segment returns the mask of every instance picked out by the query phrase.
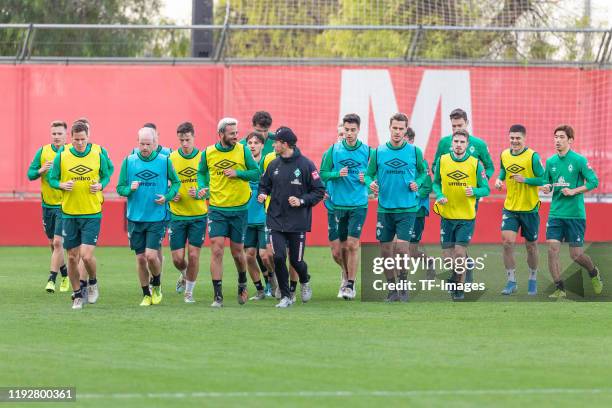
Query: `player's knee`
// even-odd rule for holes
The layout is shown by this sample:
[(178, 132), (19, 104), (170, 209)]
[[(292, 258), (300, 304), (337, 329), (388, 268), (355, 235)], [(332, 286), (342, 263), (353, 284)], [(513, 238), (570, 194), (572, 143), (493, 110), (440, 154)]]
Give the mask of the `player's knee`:
[(247, 248), (245, 251), (246, 258), (250, 260), (252, 260), (256, 259), (257, 253), (256, 248)]
[(81, 258), (85, 264), (89, 264), (93, 262), (94, 261), (94, 257), (93, 254), (89, 253), (88, 253), (81, 255)]
[(157, 261), (158, 261), (158, 255), (157, 251), (147, 251), (146, 253), (145, 251), (145, 256), (147, 263), (153, 263)]
[(53, 250), (58, 251), (62, 251), (62, 238), (57, 236), (53, 238), (52, 242), (51, 246), (52, 245)]
[(582, 251), (580, 250), (570, 249), (570, 258), (574, 261), (578, 260), (582, 255)]
[(212, 245), (211, 248), (211, 256), (215, 258), (221, 258), (223, 257), (224, 247), (223, 245)]
[(548, 254), (551, 255), (558, 255), (560, 251), (560, 247), (557, 245), (549, 245), (548, 248)]

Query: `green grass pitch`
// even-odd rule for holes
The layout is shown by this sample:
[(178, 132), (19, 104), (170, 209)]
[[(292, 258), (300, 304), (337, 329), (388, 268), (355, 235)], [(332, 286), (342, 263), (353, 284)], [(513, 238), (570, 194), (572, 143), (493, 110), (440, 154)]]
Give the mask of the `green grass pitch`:
[[(396, 304), (336, 300), (339, 274), (327, 248), (308, 248), (305, 255), (312, 277), (314, 296), (312, 302), (285, 310), (274, 309), (272, 299), (239, 307), (235, 299), (236, 275), (228, 250), (225, 257), (225, 308), (212, 311), (208, 248), (203, 250), (201, 273), (195, 292), (197, 303), (189, 306), (173, 291), (176, 275), (170, 261), (169, 250), (165, 248), (164, 299), (162, 305), (145, 308), (137, 306), (142, 298), (135, 270), (135, 258), (127, 248), (97, 248), (101, 296), (97, 305), (86, 306), (83, 311), (71, 311), (68, 293), (45, 294), (44, 287), (48, 271), (49, 248), (0, 248), (0, 386), (74, 386), (77, 390), (77, 402), (51, 405), (71, 407), (282, 406), (329, 406), (468, 407), (473, 406), (612, 407), (612, 323), (612, 302), (477, 302), (453, 303), (449, 301)], [(488, 253), (487, 273), (504, 278), (500, 246), (472, 246), (470, 253)], [(541, 246), (540, 289), (545, 289), (549, 282), (545, 248)], [(526, 279), (524, 248), (517, 249), (518, 279)], [(610, 268), (612, 251), (606, 251), (601, 266)], [(567, 247), (562, 250), (567, 262)]]

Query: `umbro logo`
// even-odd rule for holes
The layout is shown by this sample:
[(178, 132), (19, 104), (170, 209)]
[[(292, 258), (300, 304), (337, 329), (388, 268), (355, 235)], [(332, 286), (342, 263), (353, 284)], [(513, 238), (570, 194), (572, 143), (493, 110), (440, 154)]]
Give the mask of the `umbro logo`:
[(197, 174), (197, 170), (191, 167), (188, 167), (177, 173), (180, 175), (185, 177), (190, 178), (196, 175)]
[(224, 159), (219, 162), (213, 165), (216, 167), (223, 170), (226, 169), (227, 169), (237, 164), (237, 163), (230, 160)]
[(447, 174), (447, 176), (455, 180), (456, 181), (458, 181), (469, 177), (468, 175), (458, 170), (456, 170), (452, 172)]
[(78, 175), (81, 176), (92, 171), (92, 169), (88, 167), (81, 164), (69, 169), (69, 171)]
[(395, 169), (406, 166), (408, 164), (407, 163), (400, 159), (396, 158), (393, 159), (388, 161), (384, 163), (386, 165)]
[(524, 170), (525, 168), (516, 164), (513, 164), (507, 168), (507, 172), (508, 171), (515, 174), (520, 172)]
[(349, 158), (350, 159), (341, 160), (339, 163), (344, 167), (352, 168), (360, 166), (358, 162), (354, 160)]
[(158, 176), (158, 175), (159, 174), (149, 170), (144, 170), (135, 174), (136, 177), (146, 181), (150, 180)]

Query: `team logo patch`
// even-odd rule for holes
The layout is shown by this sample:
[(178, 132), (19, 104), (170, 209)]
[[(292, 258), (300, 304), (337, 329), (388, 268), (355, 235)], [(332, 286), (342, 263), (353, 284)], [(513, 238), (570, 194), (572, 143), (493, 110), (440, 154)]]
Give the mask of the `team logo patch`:
[(158, 175), (159, 174), (149, 170), (144, 170), (140, 172), (135, 174), (136, 177), (146, 181), (150, 180), (158, 176)]
[(341, 160), (339, 163), (344, 167), (352, 168), (360, 166), (358, 162), (354, 160), (349, 158), (350, 159)]
[(447, 174), (447, 176), (457, 181), (470, 177), (468, 175), (458, 170), (456, 170), (452, 172)]
[(190, 178), (197, 174), (197, 170), (191, 167), (188, 167), (178, 172), (178, 174), (188, 178)]
[(407, 163), (400, 159), (396, 158), (393, 159), (388, 161), (384, 163), (386, 165), (395, 169), (406, 166), (408, 164)]
[(472, 155), (475, 151), (475, 150), (474, 146), (470, 146), (469, 150), (471, 154), (472, 152)]
[(78, 165), (70, 169), (69, 170), (69, 171), (78, 175), (81, 176), (92, 171), (93, 169), (90, 168), (81, 164)]
[(295, 169), (295, 171), (293, 173), (296, 178), (300, 176), (301, 175), (301, 171), (299, 169)]
[(568, 167), (568, 171), (571, 172), (573, 172), (573, 166), (571, 163)]
[(524, 167), (520, 166), (516, 164), (511, 164), (513, 165), (509, 166), (506, 170), (510, 172), (515, 174), (520, 172), (524, 170)]
[(313, 180), (318, 180), (320, 178), (318, 172), (316, 170), (311, 173), (311, 175)]
[(219, 162), (217, 162), (214, 166), (220, 169), (227, 169), (237, 164), (237, 163), (230, 160), (224, 159)]

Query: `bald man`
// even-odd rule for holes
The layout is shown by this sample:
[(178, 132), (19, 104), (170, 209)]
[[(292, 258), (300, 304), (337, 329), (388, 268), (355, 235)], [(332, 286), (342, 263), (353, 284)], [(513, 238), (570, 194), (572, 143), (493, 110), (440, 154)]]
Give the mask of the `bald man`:
[[(158, 305), (162, 301), (161, 283), (161, 264), (158, 255), (165, 232), (167, 213), (166, 203), (174, 198), (180, 186), (180, 182), (172, 164), (166, 155), (160, 154), (156, 149), (156, 137), (154, 129), (143, 127), (138, 131), (138, 152), (132, 154), (125, 158), (122, 164), (117, 189), (118, 194), (127, 198), (128, 237), (130, 242), (130, 247), (136, 254), (139, 278), (143, 294), (142, 306)], [(149, 274), (153, 278), (149, 283)]]

